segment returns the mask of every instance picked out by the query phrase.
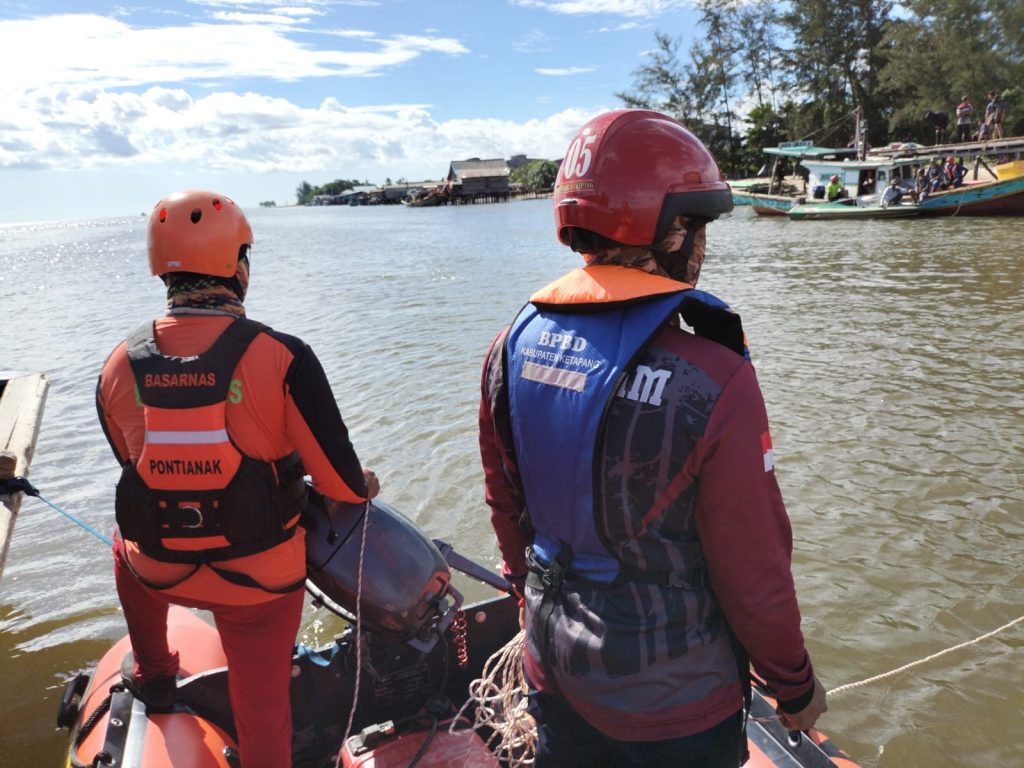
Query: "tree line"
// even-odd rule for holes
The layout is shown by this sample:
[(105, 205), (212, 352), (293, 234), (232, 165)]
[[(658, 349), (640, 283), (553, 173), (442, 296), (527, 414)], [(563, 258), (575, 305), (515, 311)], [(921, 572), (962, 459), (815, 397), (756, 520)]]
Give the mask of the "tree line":
[[(521, 184), (526, 189), (539, 192), (552, 190), (559, 166), (559, 162), (546, 160), (531, 160), (511, 172), (510, 181)], [(369, 181), (337, 179), (322, 185), (314, 185), (304, 179), (296, 189), (297, 205), (304, 205), (321, 195), (337, 196), (358, 186), (372, 186)], [(267, 201), (259, 205), (266, 207), (273, 205), (273, 201)], [(401, 185), (407, 182), (403, 177), (394, 182)], [(392, 185), (390, 177), (385, 180), (385, 185)]]
[(946, 112), (954, 124), (956, 105), (965, 94), (974, 105), (973, 124), (982, 120), (989, 91), (999, 92), (1006, 107), (1005, 136), (1024, 135), (1024, 3), (1019, 0), (906, 0), (897, 6), (888, 0), (791, 0), (782, 3), (769, 0), (697, 0), (700, 19), (694, 40), (684, 53), (681, 40), (656, 31), (655, 46), (643, 65), (634, 71), (630, 90), (615, 94), (627, 106), (660, 110), (682, 121), (709, 146), (728, 176), (752, 174), (762, 164), (762, 148), (791, 140), (809, 140), (820, 146), (847, 146), (854, 136), (854, 110), (859, 108), (870, 147), (900, 140), (931, 144), (935, 129), (923, 118), (927, 111)]
[(369, 185), (369, 181), (364, 181), (340, 179), (336, 179), (323, 185), (314, 185), (305, 180), (300, 183), (296, 189), (296, 196), (298, 205), (304, 205), (310, 202), (316, 197), (320, 195), (336, 196), (362, 185)]

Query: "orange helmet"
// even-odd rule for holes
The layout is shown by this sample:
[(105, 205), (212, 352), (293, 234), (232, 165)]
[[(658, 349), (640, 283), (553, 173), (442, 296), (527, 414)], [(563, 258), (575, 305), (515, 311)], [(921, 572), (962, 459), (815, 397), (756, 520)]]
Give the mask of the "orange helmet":
[(197, 190), (190, 190), (172, 194), (160, 200), (153, 209), (148, 225), (148, 250), (151, 273), (157, 275), (175, 272), (189, 272), (222, 277), (234, 277), (240, 256), (246, 255), (253, 242), (251, 228), (242, 210), (229, 198), (212, 192)]
[(651, 245), (661, 240), (676, 217), (683, 216), (711, 220), (733, 209), (731, 192), (714, 158), (701, 141), (676, 120), (661, 113), (645, 110), (617, 110), (600, 115), (581, 127), (572, 140), (558, 173), (553, 197), (557, 236), (563, 244), (570, 245), (570, 228), (585, 229), (626, 245)]

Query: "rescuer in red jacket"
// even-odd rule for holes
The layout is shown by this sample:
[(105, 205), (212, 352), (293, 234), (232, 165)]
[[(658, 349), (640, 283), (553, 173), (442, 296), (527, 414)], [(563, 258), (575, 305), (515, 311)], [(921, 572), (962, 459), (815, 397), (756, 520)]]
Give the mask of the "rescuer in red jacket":
[(480, 412), (480, 443), (488, 504), (504, 562), (503, 574), (523, 592), (529, 707), (538, 727), (537, 768), (614, 766), (736, 768), (745, 748), (742, 714), (751, 664), (778, 697), (780, 718), (789, 729), (808, 729), (827, 706), (805, 647), (791, 569), (791, 528), (775, 476), (767, 415), (738, 316), (720, 299), (694, 288), (703, 262), (706, 225), (733, 207), (729, 189), (708, 149), (677, 121), (653, 111), (623, 109), (596, 117), (576, 132), (560, 168), (553, 197), (558, 240), (582, 255), (586, 264), (539, 290), (493, 343), (484, 366)]
[(252, 232), (243, 211), (228, 198), (205, 190), (172, 194), (157, 203), (149, 220), (148, 249), (151, 272), (166, 283), (168, 314), (137, 329), (116, 347), (102, 368), (96, 392), (100, 422), (122, 470), (116, 493), (115, 578), (133, 648), (122, 670), (127, 686), (155, 712), (173, 707), (179, 662), (166, 637), (169, 603), (212, 610), (228, 662), (230, 696), (244, 768), (286, 768), (291, 765), (290, 658), (301, 618), (305, 572), (305, 543), (298, 520), (306, 501), (304, 473), (322, 495), (344, 502), (363, 502), (380, 491), (375, 475), (361, 467), (320, 362), (306, 343), (246, 318), (243, 304), (248, 286)]

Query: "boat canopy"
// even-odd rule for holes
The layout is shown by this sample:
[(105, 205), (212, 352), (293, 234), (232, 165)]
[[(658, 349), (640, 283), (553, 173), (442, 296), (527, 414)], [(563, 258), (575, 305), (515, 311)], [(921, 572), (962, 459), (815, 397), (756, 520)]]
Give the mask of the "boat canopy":
[(767, 147), (763, 149), (765, 154), (793, 158), (801, 158), (808, 157), (821, 158), (832, 157), (836, 158), (845, 157), (852, 157), (856, 155), (856, 148), (835, 148), (815, 146), (808, 142), (784, 142), (775, 147)]

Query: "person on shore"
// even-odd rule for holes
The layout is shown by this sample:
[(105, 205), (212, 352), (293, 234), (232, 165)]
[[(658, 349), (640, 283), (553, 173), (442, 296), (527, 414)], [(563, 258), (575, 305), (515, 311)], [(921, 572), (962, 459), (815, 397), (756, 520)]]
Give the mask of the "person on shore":
[(558, 240), (582, 256), (585, 264), (536, 292), (511, 325), (499, 333), (484, 359), (478, 431), (486, 494), (506, 576), (521, 594), (529, 712), (538, 725), (537, 768), (700, 765), (709, 768), (740, 766), (746, 746), (742, 714), (749, 691), (750, 662), (778, 698), (780, 719), (789, 729), (808, 729), (828, 707), (803, 641), (791, 566), (791, 528), (775, 476), (767, 414), (738, 317), (719, 299), (695, 288), (704, 258), (706, 225), (732, 209), (731, 193), (711, 153), (684, 126), (666, 115), (642, 109), (605, 112), (579, 128), (562, 162), (553, 197)]
[(829, 183), (826, 187), (826, 197), (827, 201), (832, 202), (844, 196), (845, 196), (845, 189), (838, 175), (831, 175)]
[(990, 100), (986, 106), (986, 122), (990, 128), (990, 137), (993, 139), (999, 139), (1003, 138), (1003, 128), (1002, 128), (1005, 112), (1005, 108), (1000, 95), (997, 91), (990, 91), (988, 95)]
[(986, 120), (982, 120), (979, 124), (975, 137), (977, 141), (986, 141), (991, 138), (991, 126)]
[(970, 140), (973, 121), (973, 106), (967, 95), (964, 95), (956, 108), (957, 142), (965, 142)]
[(167, 287), (168, 313), (140, 327), (116, 347), (103, 366), (96, 393), (99, 420), (122, 471), (115, 498), (114, 574), (132, 645), (121, 671), (126, 687), (154, 713), (174, 707), (180, 658), (166, 636), (169, 603), (212, 611), (227, 659), (229, 696), (237, 729), (240, 757), (245, 768), (289, 768), (292, 727), (289, 693), (292, 651), (301, 618), (306, 570), (305, 545), (298, 519), (306, 504), (305, 472), (312, 476), (315, 489), (331, 499), (356, 503), (376, 495), (380, 486), (373, 472), (362, 469), (322, 368), (309, 345), (245, 317), (244, 302), (249, 282), (252, 233), (244, 213), (231, 199), (208, 191), (186, 191), (159, 200), (148, 221), (149, 268)]
[(947, 142), (949, 135), (948, 131), (949, 119), (949, 115), (945, 112), (935, 112), (929, 109), (924, 115), (924, 120), (934, 128), (934, 144), (939, 145)]

